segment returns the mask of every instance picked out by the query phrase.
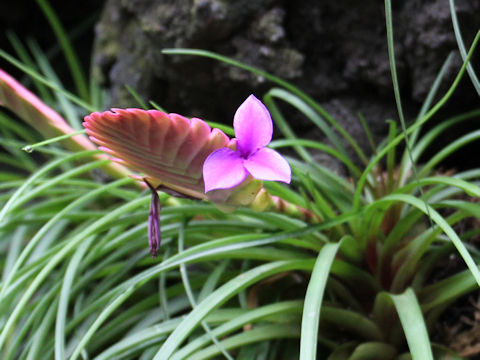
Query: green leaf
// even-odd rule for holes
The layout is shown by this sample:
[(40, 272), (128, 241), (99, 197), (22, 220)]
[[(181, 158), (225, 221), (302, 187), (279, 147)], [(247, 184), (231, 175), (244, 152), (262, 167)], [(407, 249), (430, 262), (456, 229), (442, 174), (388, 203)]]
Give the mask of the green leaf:
[(154, 360), (168, 359), (193, 330), (197, 327), (202, 319), (213, 310), (221, 305), (237, 293), (248, 286), (260, 280), (281, 272), (293, 270), (311, 270), (313, 264), (309, 261), (290, 260), (264, 264), (234, 278), (219, 288), (201, 302), (195, 309), (191, 311), (181, 323), (170, 335), (155, 356)]
[[(242, 313), (232, 316), (230, 320), (217, 327), (213, 330), (213, 334), (218, 337), (223, 337), (239, 329), (244, 325), (264, 321), (273, 321), (280, 319), (281, 315), (289, 314), (300, 315), (303, 305), (300, 301), (288, 301), (286, 302), (279, 302), (259, 307), (248, 311), (242, 310)], [(209, 342), (210, 338), (209, 336), (205, 334), (190, 341), (182, 348), (173, 354), (171, 360), (179, 360), (187, 358), (191, 354), (195, 353)], [(207, 322), (209, 319), (207, 316)]]
[(56, 359), (62, 359), (66, 358), (65, 351), (65, 326), (70, 295), (71, 295), (71, 288), (78, 268), (81, 261), (94, 238), (93, 236), (92, 236), (81, 244), (77, 249), (69, 264), (65, 274), (59, 299), (56, 322), (55, 323), (55, 355)]
[(423, 312), (425, 312), (442, 305), (447, 304), (459, 297), (468, 293), (479, 287), (469, 270), (465, 270), (440, 281), (432, 285), (426, 287), (422, 289), (419, 296), (421, 300)]
[(414, 292), (409, 288), (404, 293), (397, 295), (390, 295), (395, 306), (401, 322), (413, 360), (433, 360), (433, 356), (430, 342), (425, 322), (423, 318), (422, 312)]
[[(221, 341), (222, 347), (228, 350), (245, 346), (249, 344), (256, 343), (268, 340), (290, 338), (298, 338), (299, 330), (298, 326), (283, 324), (276, 324), (274, 325), (269, 325), (259, 326), (249, 331), (245, 331)], [(189, 360), (203, 360), (210, 359), (219, 353), (218, 347), (210, 346), (188, 357)]]
[(348, 360), (380, 360), (393, 359), (396, 353), (396, 348), (392, 345), (380, 342), (366, 342), (368, 343), (363, 343), (356, 347), (353, 352), (348, 358)]
[[(456, 14), (456, 8), (454, 0), (449, 0), (450, 9), (451, 15), (455, 36), (461, 56), (463, 61), (465, 61), (467, 57), (467, 53), (462, 37)], [(469, 63), (467, 66), (467, 70), (468, 74), (477, 93), (480, 97), (480, 83), (478, 78), (475, 73), (473, 66)]]
[(417, 208), (426, 214), (430, 215), (433, 222), (437, 224), (449, 238), (455, 246), (462, 257), (477, 283), (480, 287), (480, 272), (477, 266), (463, 243), (456, 233), (443, 217), (430, 206), (426, 204), (422, 201), (410, 195), (398, 194), (391, 194), (377, 201), (373, 206), (377, 206), (385, 202), (396, 202), (398, 201), (408, 203)]
[(304, 310), (303, 309), (300, 346), (300, 360), (316, 359), (317, 347), (318, 329), (320, 318), (320, 314), (322, 306), (323, 295), (330, 272), (330, 268), (340, 246), (340, 243), (332, 243), (324, 245), (317, 258), (309, 283), (305, 297)]
[[(345, 148), (340, 141), (336, 135), (325, 121), (316, 112), (301, 99), (293, 94), (283, 89), (273, 88), (264, 96), (266, 104), (269, 104), (275, 98), (281, 99), (295, 108), (302, 113), (318, 127), (325, 135), (335, 146), (341, 154), (347, 157), (347, 153)], [(288, 126), (285, 122), (282, 127), (286, 128)], [(295, 138), (295, 136), (290, 136), (290, 138)]]
[(37, 0), (37, 2), (47, 18), (61, 46), (70, 69), (75, 84), (80, 95), (84, 100), (88, 100), (88, 89), (84, 74), (78, 58), (70, 42), (66, 33), (61, 24), (60, 20), (47, 0)]

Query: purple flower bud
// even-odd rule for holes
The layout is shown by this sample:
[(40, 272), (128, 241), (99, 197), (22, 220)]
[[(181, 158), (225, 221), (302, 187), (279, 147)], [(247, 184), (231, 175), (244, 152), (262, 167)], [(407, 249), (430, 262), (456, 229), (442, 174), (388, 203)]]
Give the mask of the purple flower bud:
[(155, 188), (145, 179), (143, 180), (147, 185), (151, 191), (152, 196), (151, 200), (149, 213), (148, 218), (148, 227), (149, 247), (152, 257), (156, 257), (161, 241), (161, 226), (160, 217), (161, 205), (159, 197), (157, 192)]

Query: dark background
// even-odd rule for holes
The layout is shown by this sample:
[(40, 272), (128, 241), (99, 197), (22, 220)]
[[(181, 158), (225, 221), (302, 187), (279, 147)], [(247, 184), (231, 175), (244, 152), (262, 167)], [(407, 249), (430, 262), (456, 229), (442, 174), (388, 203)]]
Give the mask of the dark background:
[[(87, 74), (92, 68), (96, 79), (109, 90), (111, 97), (108, 106), (139, 106), (125, 88), (127, 84), (139, 93), (145, 101), (153, 100), (170, 111), (230, 124), (236, 108), (251, 92), (260, 97), (274, 85), (258, 77), (214, 61), (196, 57), (166, 56), (161, 53), (162, 48), (181, 47), (212, 50), (265, 70), (291, 82), (317, 100), (368, 150), (368, 145), (358, 118), (358, 112), (364, 114), (378, 142), (387, 132), (386, 119), (397, 119), (388, 62), (383, 2), (378, 0), (324, 2), (315, 0), (289, 1), (284, 0), (232, 1), (206, 0), (116, 0), (91, 1), (50, 1), (65, 28), (73, 37), (74, 46)], [(393, 2), (393, 9), (397, 67), (403, 103), (407, 121), (414, 119), (436, 75), (449, 53), (457, 50), (447, 0), (406, 0)], [(32, 38), (47, 52), (56, 71), (69, 89), (73, 90), (69, 72), (50, 26), (35, 0), (0, 1), (0, 48), (14, 54), (4, 31), (11, 30), (24, 42)], [(480, 102), (466, 75), (453, 97), (431, 123), (477, 108)], [(456, 0), (457, 13), (467, 47), (480, 26), (480, 0)], [(329, 141), (307, 119), (286, 105), (281, 107), (298, 136)], [(465, 168), (478, 166), (478, 146), (472, 144), (444, 163), (444, 167)], [(478, 128), (478, 118), (449, 133), (428, 149), (431, 156), (461, 134)], [(444, 93), (453, 80), (462, 63), (457, 53), (439, 94)], [(28, 78), (0, 58), (0, 66), (28, 85)], [(327, 159), (322, 159), (327, 165), (336, 166)], [(473, 61), (478, 68), (478, 54)]]
[[(68, 83), (68, 69), (61, 54), (53, 31), (36, 0), (5, 0), (0, 2), (0, 48), (15, 56), (15, 53), (7, 36), (7, 31), (14, 33), (25, 44), (28, 39), (34, 39), (40, 45), (43, 50), (52, 54), (51, 59), (55, 67)], [(90, 66), (94, 35), (94, 24), (100, 17), (104, 2), (103, 0), (85, 0), (80, 2), (68, 0), (66, 1), (50, 1), (49, 3), (60, 19), (65, 29), (70, 33), (77, 33), (74, 38), (74, 44), (78, 55), (87, 70)], [(11, 74), (17, 76), (24, 75), (1, 58), (0, 66)]]

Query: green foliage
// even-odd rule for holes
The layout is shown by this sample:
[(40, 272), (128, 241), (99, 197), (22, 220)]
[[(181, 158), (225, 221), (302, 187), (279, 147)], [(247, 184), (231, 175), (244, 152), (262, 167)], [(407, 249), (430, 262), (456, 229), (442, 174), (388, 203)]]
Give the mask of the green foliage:
[[(404, 121), (396, 78), (393, 74), (401, 123), (391, 123), (388, 139), (375, 147), (371, 158), (321, 105), (293, 85), (252, 67), (207, 51), (174, 49), (164, 51), (168, 54), (207, 56), (265, 77), (276, 84), (263, 98), (285, 139), (273, 141), (272, 148), (291, 147), (298, 156), (289, 158), (293, 173), (293, 185), (266, 184), (270, 193), (305, 209), (311, 216), (299, 219), (285, 213), (259, 213), (245, 207), (227, 215), (209, 203), (173, 198), (161, 193), (163, 243), (158, 258), (149, 259), (147, 241), (148, 196), (129, 178), (111, 179), (99, 174), (109, 160), (92, 160), (97, 151), (70, 153), (51, 140), (46, 141), (6, 112), (0, 114), (2, 147), (0, 197), (0, 243), (2, 278), (0, 289), (0, 352), (3, 359), (200, 359), (223, 358), (250, 359), (428, 359), (458, 356), (444, 347), (429, 340), (438, 318), (456, 299), (479, 288), (479, 251), (468, 244), (479, 230), (457, 233), (466, 219), (480, 217), (480, 168), (448, 175), (436, 171), (437, 164), (470, 142), (478, 140), (479, 132), (474, 130), (449, 144), (422, 165), (416, 163), (438, 136), (479, 116), (480, 110), (457, 115), (427, 130), (423, 128), (455, 91), (480, 36), (479, 32), (454, 83), (438, 103), (432, 104), (446, 70), (442, 68), (417, 118), (409, 124)], [(81, 99), (65, 90), (42, 51), (31, 44), (27, 50), (17, 38), (11, 37), (22, 63), (1, 51), (0, 55), (29, 74), (44, 100), (63, 114), (76, 129), (86, 111), (100, 109), (104, 97), (93, 87), (90, 95), (71, 46), (46, 1), (38, 1), (48, 15), (68, 59)], [(296, 137), (277, 102), (289, 104), (328, 136), (332, 146)], [(315, 162), (314, 152), (323, 151), (343, 163), (349, 174), (348, 181)], [(438, 278), (441, 261), (453, 255), (465, 262), (465, 270)], [(392, 71), (395, 75), (390, 5), (386, 2)], [(344, 144), (349, 144), (362, 164), (355, 163)], [(399, 147), (408, 137), (408, 145), (402, 154)], [(32, 154), (19, 149), (31, 144)]]

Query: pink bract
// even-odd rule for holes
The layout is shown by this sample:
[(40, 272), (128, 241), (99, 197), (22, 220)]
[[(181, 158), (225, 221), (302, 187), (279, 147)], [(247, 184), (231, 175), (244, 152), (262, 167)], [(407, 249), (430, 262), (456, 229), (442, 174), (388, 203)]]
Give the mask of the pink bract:
[(113, 160), (144, 174), (155, 187), (162, 186), (186, 195), (201, 199), (205, 199), (202, 171), (205, 159), (214, 151), (221, 148), (234, 147), (234, 143), (221, 131), (217, 129), (212, 130), (208, 124), (202, 120), (195, 118), (189, 119), (177, 114), (167, 114), (161, 111), (136, 109), (115, 109), (101, 113), (96, 112), (85, 117), (83, 124), (91, 140), (100, 146), (101, 150), (112, 156)]

